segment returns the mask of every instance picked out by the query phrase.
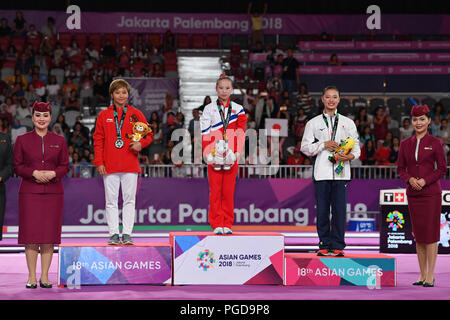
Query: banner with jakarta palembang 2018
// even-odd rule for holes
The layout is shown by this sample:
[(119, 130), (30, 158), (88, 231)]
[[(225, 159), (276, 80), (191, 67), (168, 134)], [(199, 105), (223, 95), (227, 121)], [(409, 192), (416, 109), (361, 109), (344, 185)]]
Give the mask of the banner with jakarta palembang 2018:
[[(58, 11), (32, 10), (22, 10), (25, 19), (29, 25), (34, 24), (38, 30), (47, 23), (47, 18), (52, 16), (55, 20), (55, 26), (59, 32), (112, 33), (164, 33), (170, 29), (172, 33), (199, 34), (250, 34), (252, 30), (252, 23), (245, 11), (241, 14), (177, 13), (133, 12), (90, 12), (84, 11), (82, 6), (70, 6), (65, 10)], [(373, 19), (373, 15), (364, 13), (358, 14), (274, 14), (268, 13), (263, 20), (262, 27), (265, 34), (318, 34), (325, 32), (332, 34), (365, 34), (370, 31), (382, 34), (449, 34), (450, 15), (446, 14), (425, 15), (421, 14), (393, 14), (381, 13), (382, 26), (369, 30), (368, 27)], [(1, 16), (7, 18), (11, 25), (15, 18), (16, 10), (1, 10)]]
[[(314, 185), (311, 179), (238, 179), (235, 192), (235, 225), (282, 225), (305, 226), (315, 225), (316, 212), (315, 207)], [(207, 178), (139, 178), (138, 191), (136, 201), (136, 226), (201, 226), (208, 225), (208, 207), (209, 187)], [(63, 225), (84, 226), (106, 225), (104, 187), (102, 178), (64, 178), (63, 182), (65, 191)], [(347, 213), (353, 217), (375, 217), (370, 212), (380, 211), (379, 198), (380, 190), (402, 188), (405, 184), (399, 180), (372, 179), (374, 180), (354, 179), (348, 184)], [(5, 226), (18, 226), (18, 192), (20, 184), (20, 178), (11, 178), (6, 182), (7, 197), (5, 217)], [(450, 190), (450, 180), (441, 181), (443, 189)]]

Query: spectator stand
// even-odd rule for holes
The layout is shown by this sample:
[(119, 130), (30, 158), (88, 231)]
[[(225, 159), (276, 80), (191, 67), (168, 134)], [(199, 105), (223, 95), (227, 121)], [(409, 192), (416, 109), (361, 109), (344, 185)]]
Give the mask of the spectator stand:
[[(265, 35), (262, 43), (251, 44), (247, 34), (171, 34), (169, 30), (165, 34), (149, 33), (136, 34), (88, 33), (75, 32), (63, 33), (47, 39), (41, 35), (20, 38), (0, 37), (0, 47), (5, 54), (2, 64), (1, 75), (3, 81), (12, 76), (20, 53), (32, 49), (32, 57), (39, 49), (47, 66), (48, 74), (43, 74), (47, 79), (52, 75), (56, 76), (58, 84), (62, 87), (67, 77), (71, 77), (77, 88), (77, 96), (81, 103), (80, 111), (66, 111), (63, 103), (54, 105), (55, 117), (60, 113), (64, 114), (71, 130), (78, 118), (89, 130), (93, 129), (97, 113), (107, 107), (107, 103), (93, 102), (93, 80), (100, 75), (107, 84), (116, 76), (130, 76), (149, 77), (154, 61), (148, 57), (155, 53), (161, 56), (163, 77), (181, 77), (180, 56), (194, 55), (218, 58), (218, 67), (205, 77), (207, 69), (197, 68), (193, 73), (200, 75), (213, 85), (219, 73), (229, 74), (243, 90), (253, 89), (255, 94), (269, 85), (274, 70), (265, 67), (274, 63), (274, 56), (285, 53), (287, 48), (296, 48), (295, 57), (300, 61), (301, 81), (308, 85), (312, 114), (321, 112), (321, 90), (327, 84), (323, 84), (324, 74), (307, 73), (309, 67), (324, 71), (328, 82), (337, 85), (341, 92), (340, 112), (351, 117), (362, 107), (366, 107), (369, 114), (379, 105), (390, 111), (390, 117), (400, 125), (404, 117), (408, 117), (411, 104), (407, 97), (412, 96), (419, 103), (429, 104), (431, 108), (439, 101), (447, 111), (450, 107), (449, 90), (440, 90), (445, 81), (431, 90), (424, 86), (418, 87), (416, 83), (409, 82), (396, 75), (375, 74), (343, 75), (336, 74), (348, 67), (359, 67), (382, 68), (391, 67), (394, 73), (404, 67), (414, 66), (439, 68), (449, 65), (448, 50), (435, 44), (442, 38), (429, 35), (405, 35), (401, 36), (385, 35)], [(197, 96), (189, 96), (180, 93), (180, 105), (185, 117), (185, 126), (190, 122), (192, 109), (201, 106), (206, 95), (215, 96), (214, 88), (203, 91), (198, 90), (207, 86), (205, 81), (192, 87), (186, 86)], [(139, 60), (134, 55), (139, 43), (145, 45), (147, 58)], [(344, 65), (338, 66), (328, 66), (328, 57), (335, 52)], [(61, 65), (54, 62), (55, 47), (58, 43), (63, 52)], [(98, 58), (84, 58), (90, 44), (99, 53)], [(290, 101), (290, 123), (295, 119), (297, 109), (295, 101)], [(73, 42), (77, 43), (80, 53), (69, 57), (68, 53)], [(420, 75), (421, 83), (427, 84), (426, 79), (444, 77), (446, 75)], [(276, 89), (277, 108), (283, 102), (281, 88)], [(243, 99), (237, 88), (232, 96), (239, 102)], [(261, 60), (253, 60), (256, 54), (262, 56)], [(405, 81), (405, 88), (397, 85)], [(44, 92), (40, 99), (48, 99)], [(365, 87), (354, 86), (365, 83)], [(31, 75), (26, 80), (31, 81)], [(410, 47), (402, 49), (405, 45)]]

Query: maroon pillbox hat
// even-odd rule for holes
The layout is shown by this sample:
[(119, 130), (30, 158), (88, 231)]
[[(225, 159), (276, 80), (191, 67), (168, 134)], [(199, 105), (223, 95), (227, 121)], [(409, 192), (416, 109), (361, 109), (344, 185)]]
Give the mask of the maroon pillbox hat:
[(41, 102), (35, 101), (32, 107), (35, 111), (42, 112), (51, 112), (51, 108), (52, 109), (49, 102)]
[(426, 105), (415, 105), (417, 106), (413, 106), (411, 110), (411, 116), (418, 117), (419, 117), (426, 114), (430, 112), (430, 110), (428, 106)]

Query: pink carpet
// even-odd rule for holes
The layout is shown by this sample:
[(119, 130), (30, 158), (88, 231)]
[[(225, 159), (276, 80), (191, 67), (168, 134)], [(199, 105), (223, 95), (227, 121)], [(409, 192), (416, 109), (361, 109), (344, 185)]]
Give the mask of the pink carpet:
[[(27, 269), (24, 253), (2, 253), (0, 257), (0, 300), (7, 300), (231, 300), (372, 300), (450, 300), (450, 255), (438, 255), (436, 267), (436, 283), (434, 288), (417, 287), (410, 285), (418, 278), (418, 267), (416, 255), (399, 254), (391, 255), (397, 258), (397, 287), (389, 287), (378, 289), (370, 289), (363, 287), (344, 286), (340, 287), (306, 287), (250, 285), (246, 286), (226, 285), (158, 286), (130, 286), (122, 285), (100, 286), (83, 286), (78, 289), (57, 288), (57, 254), (55, 254), (50, 273), (50, 280), (54, 285), (53, 289), (39, 289), (33, 290), (25, 289), (25, 284), (27, 280)], [(38, 261), (38, 271), (41, 263)], [(364, 253), (354, 251), (350, 253)]]

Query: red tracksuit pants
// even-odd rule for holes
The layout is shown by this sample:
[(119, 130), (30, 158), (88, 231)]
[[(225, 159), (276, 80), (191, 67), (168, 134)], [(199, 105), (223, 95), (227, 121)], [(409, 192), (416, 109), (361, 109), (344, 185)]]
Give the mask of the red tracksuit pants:
[(208, 214), (210, 225), (213, 229), (220, 227), (226, 227), (231, 228), (234, 221), (234, 195), (238, 165), (237, 160), (236, 163), (232, 166), (230, 170), (223, 170), (215, 171), (211, 165), (208, 165), (209, 195), (209, 212)]

